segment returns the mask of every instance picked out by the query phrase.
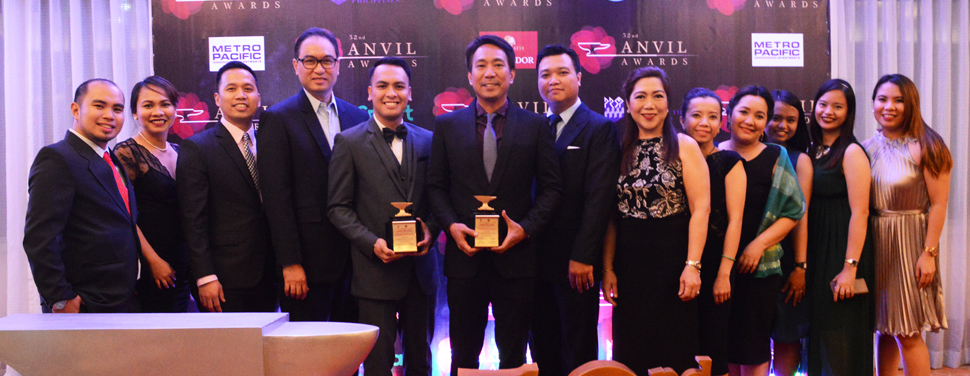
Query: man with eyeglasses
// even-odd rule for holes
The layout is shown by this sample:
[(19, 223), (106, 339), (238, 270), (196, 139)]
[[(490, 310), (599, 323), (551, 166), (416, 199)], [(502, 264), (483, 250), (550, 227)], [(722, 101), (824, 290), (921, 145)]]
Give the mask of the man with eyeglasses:
[(294, 47), (293, 68), (303, 88), (299, 92), (263, 112), (257, 137), (260, 147), (259, 170), (265, 211), (269, 220), (273, 247), (282, 277), (280, 285), (280, 308), (290, 314), (290, 321), (357, 321), (356, 307), (349, 292), (350, 270), (350, 244), (327, 217), (328, 175), (334, 137), (343, 130), (368, 120), (369, 114), (355, 106), (334, 96), (333, 89), (339, 74), (339, 60), (338, 41), (331, 31), (314, 27), (306, 30), (297, 38)]

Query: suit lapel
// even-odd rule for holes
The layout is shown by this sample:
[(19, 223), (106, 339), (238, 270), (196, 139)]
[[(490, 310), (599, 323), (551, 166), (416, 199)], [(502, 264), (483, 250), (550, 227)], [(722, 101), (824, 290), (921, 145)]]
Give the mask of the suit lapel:
[(414, 128), (410, 124), (404, 123), (401, 125), (408, 127), (408, 136), (404, 143), (402, 163), (402, 170), (406, 172), (406, 192), (405, 197), (409, 202), (413, 202), (412, 197), (415, 185), (417, 180), (416, 175), (417, 156), (415, 147), (417, 134), (413, 132)]
[(299, 93), (299, 107), (303, 115), (304, 124), (312, 135), (325, 159), (330, 160), (332, 153), (332, 148), (328, 141), (316, 114), (316, 109), (313, 108), (305, 92), (301, 89)]
[(356, 108), (348, 102), (341, 100), (338, 98), (334, 97), (334, 101), (336, 102), (341, 131), (343, 131), (353, 127), (359, 124), (355, 122), (351, 119), (351, 110)]
[[(80, 156), (88, 160), (88, 169), (106, 192), (110, 195), (119, 208), (130, 216), (129, 210), (126, 206), (115, 181), (114, 176), (109, 165), (103, 160), (103, 156), (98, 156), (90, 146), (68, 130), (67, 140)], [(130, 186), (126, 183), (130, 195), (131, 190)], [(119, 166), (118, 162), (114, 162)], [(131, 199), (129, 194), (129, 200)]]
[(586, 126), (586, 112), (588, 109), (585, 104), (581, 104), (574, 113), (569, 122), (565, 125), (561, 134), (555, 143), (557, 154), (561, 156), (567, 148)]
[(244, 177), (244, 180), (248, 182), (248, 186), (255, 192), (257, 192), (256, 187), (251, 174), (244, 158), (238, 144), (237, 145), (232, 136), (222, 123), (220, 123), (216, 126), (218, 127), (215, 133), (219, 143), (227, 154), (230, 159)]
[(475, 172), (473, 173), (477, 186), (485, 188), (485, 192), (475, 194), (487, 194), (489, 183), (485, 170), (482, 150), (479, 148), (477, 138), (477, 120), (476, 118), (477, 98), (470, 106), (458, 111), (460, 111), (454, 124), (457, 129), (455, 132), (459, 139), (460, 150), (470, 150), (472, 158), (467, 167)]
[(502, 133), (502, 140), (499, 146), (497, 159), (495, 167), (493, 171), (492, 178), (488, 185), (488, 193), (492, 194), (498, 187), (506, 167), (510, 159), (513, 140), (517, 138), (517, 134), (521, 127), (517, 126), (517, 111), (513, 108), (514, 104), (510, 102), (506, 114), (505, 124)]
[(406, 197), (406, 190), (403, 183), (400, 178), (400, 171), (395, 157), (389, 146), (385, 140), (379, 126), (372, 117), (368, 122), (368, 138), (372, 146), (377, 154), (390, 178), (393, 182), (401, 195)]

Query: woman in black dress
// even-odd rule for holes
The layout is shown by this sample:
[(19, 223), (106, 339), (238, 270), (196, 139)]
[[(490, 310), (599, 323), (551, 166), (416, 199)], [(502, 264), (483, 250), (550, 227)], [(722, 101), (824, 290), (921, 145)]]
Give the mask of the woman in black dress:
[(731, 375), (769, 375), (771, 325), (775, 310), (775, 302), (782, 286), (780, 262), (782, 252), (778, 243), (794, 228), (797, 221), (804, 213), (804, 200), (787, 153), (782, 147), (772, 144), (766, 145), (760, 141), (767, 123), (773, 114), (774, 102), (767, 89), (759, 86), (749, 86), (739, 90), (726, 107), (732, 138), (721, 144), (721, 148), (738, 152), (746, 162), (747, 186), (737, 262), (737, 274), (733, 287), (729, 334), (729, 367)]
[(131, 110), (135, 119), (141, 127), (137, 135), (116, 145), (114, 152), (121, 162), (133, 184), (139, 212), (138, 226), (142, 235), (141, 274), (136, 286), (137, 299), (143, 312), (187, 312), (189, 296), (188, 255), (180, 224), (175, 178), (175, 168), (178, 152), (178, 146), (167, 142), (168, 131), (174, 123), (176, 106), (179, 96), (174, 86), (163, 78), (152, 75), (134, 86), (131, 96)]
[[(709, 179), (703, 156), (694, 140), (674, 129), (668, 109), (669, 81), (664, 71), (656, 67), (644, 67), (633, 72), (623, 86), (628, 111), (627, 124), (622, 143), (621, 175), (618, 180), (618, 211), (609, 225), (604, 246), (604, 269), (603, 288), (605, 299), (613, 305), (613, 358), (629, 367), (637, 374), (646, 375), (650, 368), (666, 366), (681, 372), (696, 365), (693, 358), (698, 354), (697, 305), (696, 297), (701, 286), (700, 269), (710, 207)], [(617, 289), (622, 286), (623, 294)]]
[(681, 126), (698, 144), (706, 160), (710, 174), (711, 208), (707, 237), (701, 262), (710, 271), (702, 274), (701, 292), (698, 298), (699, 309), (700, 353), (712, 358), (712, 375), (728, 375), (728, 363), (727, 354), (729, 345), (727, 338), (730, 311), (731, 273), (738, 249), (746, 188), (746, 176), (741, 156), (734, 151), (717, 149), (714, 140), (720, 131), (722, 107), (720, 98), (713, 92), (704, 88), (694, 88), (686, 94), (683, 100)]
[[(807, 299), (803, 299), (806, 290), (808, 215), (807, 210), (805, 214), (798, 222), (795, 228), (781, 243), (784, 253), (781, 259), (784, 285), (776, 303), (776, 312), (772, 332), (772, 370), (775, 376), (795, 376), (802, 359), (802, 345), (801, 340), (807, 338), (810, 320)], [(799, 184), (805, 197), (807, 208), (810, 202), (813, 174), (813, 169), (810, 157), (806, 153), (809, 146), (808, 128), (801, 102), (793, 93), (782, 90), (776, 90), (771, 93), (775, 101), (774, 114), (765, 130), (768, 141), (785, 147), (792, 165), (795, 169)]]

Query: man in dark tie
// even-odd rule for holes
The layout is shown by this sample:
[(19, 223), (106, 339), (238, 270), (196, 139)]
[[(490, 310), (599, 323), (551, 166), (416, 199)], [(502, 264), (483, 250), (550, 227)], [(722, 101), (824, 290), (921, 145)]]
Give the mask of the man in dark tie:
[[(370, 84), (368, 94), (374, 109), (373, 118), (336, 135), (330, 174), (329, 218), (352, 243), (351, 255), (353, 267), (352, 293), (359, 300), (359, 322), (378, 326), (380, 331), (377, 343), (364, 362), (364, 374), (390, 376), (395, 360), (395, 339), (400, 332), (404, 349), (404, 375), (431, 375), (431, 356), (430, 343), (433, 333), (436, 286), (435, 257), (427, 251), (439, 232), (429, 219), (425, 187), (428, 162), (431, 151), (431, 132), (403, 121), (404, 112), (411, 98), (411, 69), (404, 60), (396, 57), (387, 57), (376, 61), (370, 69)], [(398, 211), (392, 203), (412, 202), (410, 213), (417, 217), (415, 231), (423, 237), (414, 253), (404, 253), (405, 249), (397, 246), (406, 240), (394, 238), (386, 226)]]
[[(428, 179), (431, 208), (437, 222), (448, 234), (445, 258), (449, 307), (452, 354), (452, 375), (457, 374), (457, 368), (478, 368), (490, 302), (495, 320), (495, 340), (498, 348), (501, 368), (515, 368), (525, 363), (527, 336), (533, 309), (537, 263), (534, 237), (549, 223), (560, 200), (561, 190), (558, 161), (546, 118), (510, 104), (507, 92), (515, 77), (515, 58), (513, 48), (503, 39), (493, 36), (481, 36), (465, 49), (469, 83), (476, 91), (476, 99), (470, 107), (439, 116), (436, 121)], [(488, 205), (495, 208), (507, 226), (507, 235), (498, 247), (483, 248), (469, 246), (469, 239), (476, 237), (474, 213), (481, 205), (475, 195), (496, 196)]]
[(133, 295), (137, 272), (137, 255), (141, 251), (136, 222), (137, 213), (133, 189), (118, 161), (107, 149), (107, 143), (118, 135), (124, 123), (124, 96), (115, 83), (105, 79), (91, 79), (77, 87), (71, 109), (74, 120), (73, 126), (62, 141), (46, 146), (40, 150), (31, 167), (29, 177), (29, 196), (23, 245), (41, 298), (44, 312), (65, 313), (92, 312), (127, 312)]
[(264, 111), (260, 119), (259, 143), (263, 146), (258, 165), (263, 181), (264, 203), (269, 220), (273, 246), (282, 277), (280, 303), (282, 310), (289, 313), (291, 321), (356, 321), (356, 308), (349, 291), (350, 271), (350, 243), (331, 222), (327, 214), (329, 168), (335, 136), (340, 132), (367, 120), (367, 113), (335, 96), (333, 92), (340, 70), (338, 41), (330, 31), (311, 27), (297, 38), (294, 47), (293, 68), (302, 86), (298, 93)]
[(277, 300), (275, 290), (275, 265), (271, 251), (267, 223), (261, 203), (260, 179), (256, 166), (258, 155), (252, 118), (261, 103), (254, 72), (244, 63), (234, 61), (226, 64), (217, 73), (218, 91), (215, 95), (215, 101), (223, 115), (219, 124), (182, 142), (177, 163), (177, 186), (185, 236), (189, 249), (190, 261), (198, 289), (198, 302), (200, 311), (225, 312), (273, 312), (277, 310)]
[(591, 110), (578, 98), (582, 75), (578, 57), (575, 51), (562, 45), (548, 45), (537, 56), (538, 85), (539, 93), (548, 106), (548, 131), (555, 136), (563, 187), (562, 202), (549, 226), (538, 238), (538, 278), (536, 284), (536, 310), (532, 326), (533, 340), (531, 348), (533, 359), (542, 367), (543, 376), (565, 375), (585, 363), (597, 359), (597, 328), (602, 257), (602, 245), (607, 223), (614, 209), (616, 180), (619, 175), (619, 145), (614, 123)]

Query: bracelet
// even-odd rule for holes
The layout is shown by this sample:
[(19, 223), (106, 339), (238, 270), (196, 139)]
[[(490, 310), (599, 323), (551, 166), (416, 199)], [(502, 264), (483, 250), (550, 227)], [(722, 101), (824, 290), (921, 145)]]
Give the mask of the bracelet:
[(846, 260), (845, 258), (845, 263), (849, 264), (851, 266), (857, 267), (858, 265), (858, 260), (852, 259), (847, 258)]
[(700, 261), (695, 261), (687, 260), (685, 264), (694, 268), (699, 272), (701, 271), (702, 266)]
[(804, 270), (807, 270), (807, 262), (797, 262), (794, 264), (796, 268), (800, 268)]
[(925, 247), (923, 251), (929, 254), (933, 257), (938, 257), (939, 253), (938, 246), (933, 246), (935, 247)]
[(732, 257), (722, 254), (722, 258), (724, 258), (735, 262), (737, 261), (736, 258)]
[(615, 270), (611, 268), (609, 269), (604, 269), (603, 273), (604, 271), (604, 273), (607, 272), (612, 272)]

